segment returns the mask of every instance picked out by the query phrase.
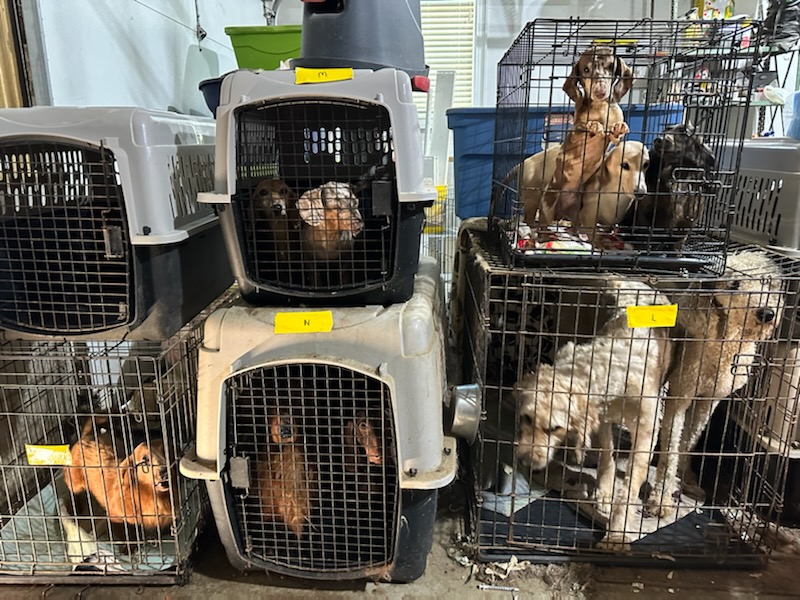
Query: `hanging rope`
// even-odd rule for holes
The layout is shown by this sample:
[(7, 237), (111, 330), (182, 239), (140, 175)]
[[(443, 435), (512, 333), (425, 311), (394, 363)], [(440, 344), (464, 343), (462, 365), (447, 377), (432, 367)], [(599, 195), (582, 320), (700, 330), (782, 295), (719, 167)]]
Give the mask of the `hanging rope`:
[(202, 26), (200, 20), (199, 4), (199, 0), (195, 0), (196, 25), (195, 32), (198, 44), (207, 37), (207, 33)]

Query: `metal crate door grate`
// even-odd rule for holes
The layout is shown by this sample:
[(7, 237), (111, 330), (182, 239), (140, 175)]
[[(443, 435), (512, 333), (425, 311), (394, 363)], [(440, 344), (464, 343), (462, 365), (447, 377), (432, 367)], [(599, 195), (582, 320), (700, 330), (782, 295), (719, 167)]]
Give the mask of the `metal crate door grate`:
[[(323, 364), (289, 364), (255, 369), (234, 375), (226, 384), (226, 399), (231, 408), (228, 420), (229, 494), (233, 504), (229, 508), (239, 540), (240, 550), (248, 559), (269, 569), (308, 576), (379, 572), (393, 561), (399, 508), (399, 487), (393, 415), (388, 387), (378, 380), (343, 367)], [(238, 464), (247, 466), (245, 481), (235, 474)]]
[(129, 324), (135, 316), (131, 283), (132, 273), (129, 235), (117, 165), (112, 152), (106, 149), (76, 144), (20, 141), (0, 145), (0, 326), (33, 334), (92, 334)]
[[(328, 293), (342, 289), (374, 289), (386, 285), (394, 274), (399, 208), (397, 194), (393, 135), (388, 111), (384, 107), (364, 102), (310, 98), (302, 98), (244, 107), (236, 111), (236, 158), (237, 180), (234, 207), (244, 264), (248, 277), (259, 286), (313, 293)], [(326, 208), (319, 224), (309, 225), (309, 219), (296, 207), (303, 195), (329, 182), (350, 186), (357, 199), (360, 225), (353, 226), (349, 208)], [(263, 180), (279, 180), (290, 188), (291, 194), (263, 196)], [(340, 243), (341, 236), (353, 238)], [(328, 237), (328, 242), (320, 242), (320, 237)], [(282, 204), (282, 210), (275, 208), (276, 203)]]

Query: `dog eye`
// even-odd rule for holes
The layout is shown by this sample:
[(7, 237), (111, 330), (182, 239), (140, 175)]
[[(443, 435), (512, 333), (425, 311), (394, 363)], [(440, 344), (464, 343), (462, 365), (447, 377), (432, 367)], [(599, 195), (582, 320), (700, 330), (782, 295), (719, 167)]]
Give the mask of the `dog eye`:
[(630, 170), (630, 164), (627, 162), (623, 162), (621, 166), (623, 170)]
[(528, 415), (523, 413), (522, 418), (523, 422), (525, 425), (532, 426), (532, 418)]
[(587, 74), (590, 73), (591, 70), (589, 66), (585, 66), (583, 71)]
[(560, 426), (554, 426), (552, 427), (544, 429), (546, 433), (550, 434), (557, 433), (564, 430), (564, 428)]

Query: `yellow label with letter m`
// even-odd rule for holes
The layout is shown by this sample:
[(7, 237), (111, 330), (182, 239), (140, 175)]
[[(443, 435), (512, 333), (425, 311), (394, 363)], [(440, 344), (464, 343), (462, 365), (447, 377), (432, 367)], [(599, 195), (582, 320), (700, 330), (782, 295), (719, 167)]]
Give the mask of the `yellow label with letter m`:
[(353, 68), (331, 68), (317, 69), (298, 67), (295, 70), (295, 84), (302, 84), (321, 83), (348, 80), (353, 79)]
[(313, 312), (280, 312), (275, 314), (274, 334), (323, 333), (333, 331), (333, 318), (332, 311), (315, 311)]

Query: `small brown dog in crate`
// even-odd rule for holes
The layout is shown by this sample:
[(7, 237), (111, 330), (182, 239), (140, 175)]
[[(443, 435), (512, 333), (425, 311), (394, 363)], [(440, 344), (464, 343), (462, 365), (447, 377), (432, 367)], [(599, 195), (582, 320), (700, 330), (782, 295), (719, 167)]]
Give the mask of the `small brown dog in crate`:
[(746, 385), (751, 369), (757, 361), (758, 344), (772, 337), (781, 320), (785, 301), (781, 269), (766, 253), (756, 250), (747, 250), (728, 255), (724, 276), (716, 280), (703, 282), (671, 297), (679, 306), (678, 317), (679, 337), (675, 345), (675, 354), (668, 378), (669, 392), (664, 404), (664, 416), (660, 437), (661, 452), (659, 458), (655, 485), (648, 501), (651, 514), (666, 516), (675, 511), (675, 497), (680, 495), (681, 487), (676, 478), (679, 474), (684, 488), (696, 486), (697, 480), (690, 467), (688, 454), (698, 442), (719, 402)]
[(562, 219), (569, 220), (573, 227), (577, 226), (581, 209), (581, 186), (598, 170), (612, 137), (618, 139), (629, 131), (619, 102), (633, 85), (633, 70), (620, 58), (616, 56), (611, 46), (593, 45), (582, 53), (564, 84), (563, 90), (575, 104), (573, 125), (557, 155), (555, 171), (542, 199), (543, 214), (551, 217), (540, 222), (543, 226)]
[(304, 250), (309, 258), (326, 262), (338, 260), (353, 250), (355, 238), (362, 232), (364, 224), (361, 214), (358, 209), (359, 200), (352, 186), (346, 183), (332, 181), (303, 193), (297, 201), (297, 206), (302, 225), (302, 238)]
[(262, 514), (265, 519), (282, 521), (297, 538), (301, 539), (312, 510), (312, 498), (316, 477), (316, 472), (306, 456), (298, 427), (291, 415), (280, 411), (269, 418), (269, 435), (272, 443), (269, 447), (267, 459), (258, 461), (256, 469), (260, 483), (261, 504)]
[(297, 219), (295, 214), (296, 210), (297, 195), (286, 183), (279, 179), (262, 179), (257, 185), (251, 196), (251, 206), (254, 227), (258, 228), (262, 223), (266, 224), (275, 247), (276, 258), (284, 260), (289, 259), (291, 248), (291, 242), (298, 227)]
[(173, 523), (173, 495), (170, 483), (170, 468), (166, 459), (164, 444), (161, 439), (151, 439), (149, 444), (145, 442), (138, 444), (130, 454), (120, 458), (118, 445), (123, 443), (123, 431), (112, 431), (113, 425), (109, 417), (95, 417), (87, 420), (83, 427), (81, 437), (71, 448), (71, 465), (64, 467), (65, 482), (76, 501), (81, 493), (88, 491), (92, 497), (105, 511), (110, 522), (141, 526), (146, 530), (160, 530)]
[[(576, 457), (582, 462), (584, 448), (591, 444), (591, 436), (596, 433), (600, 450), (596, 499), (598, 510), (610, 513), (609, 527), (599, 547), (618, 550), (626, 548), (627, 516), (637, 502), (641, 486), (646, 480), (653, 451), (660, 413), (661, 391), (669, 364), (671, 346), (667, 331), (663, 328), (629, 327), (626, 307), (670, 305), (667, 297), (644, 283), (611, 279), (608, 286), (616, 307), (611, 317), (592, 340), (586, 344), (565, 343), (556, 353), (553, 365), (540, 364), (535, 372), (525, 375), (516, 385), (520, 417), (517, 450), (519, 458), (534, 470), (544, 469), (570, 435), (577, 437)], [(614, 495), (616, 469), (613, 456), (612, 424), (624, 424), (631, 430), (632, 454), (628, 461), (621, 499)]]

